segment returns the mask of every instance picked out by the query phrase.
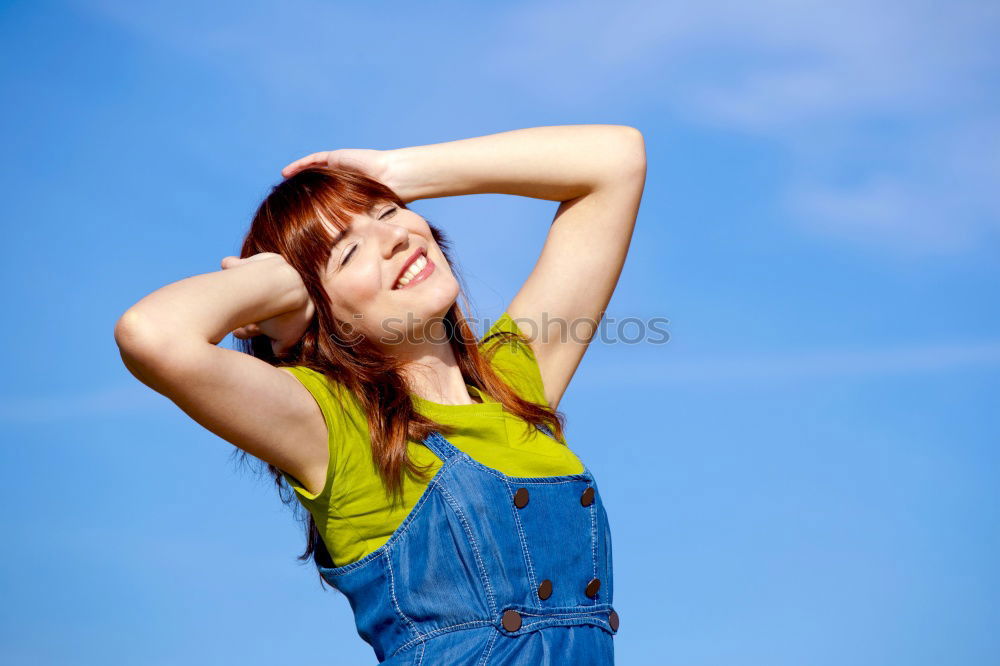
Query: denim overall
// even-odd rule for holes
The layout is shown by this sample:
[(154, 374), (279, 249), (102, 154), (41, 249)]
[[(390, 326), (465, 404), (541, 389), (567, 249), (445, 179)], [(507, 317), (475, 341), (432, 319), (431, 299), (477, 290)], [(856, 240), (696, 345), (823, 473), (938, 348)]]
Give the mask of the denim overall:
[(512, 477), (478, 463), (435, 431), (424, 442), (443, 462), (409, 515), (383, 546), (358, 561), (339, 567), (316, 566), (324, 580), (349, 598), (359, 635), (373, 647), (380, 664), (411, 665), (485, 666), (557, 664), (578, 666), (614, 664), (612, 635), (618, 631), (618, 617), (612, 606), (612, 556), (608, 519), (589, 468), (581, 474), (532, 478)]

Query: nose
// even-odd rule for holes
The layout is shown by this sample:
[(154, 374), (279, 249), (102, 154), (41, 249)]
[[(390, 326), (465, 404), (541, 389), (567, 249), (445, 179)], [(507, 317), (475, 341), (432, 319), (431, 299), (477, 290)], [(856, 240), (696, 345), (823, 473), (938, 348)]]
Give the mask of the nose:
[(408, 242), (409, 233), (406, 229), (398, 225), (392, 224), (379, 225), (383, 227), (381, 245), (383, 257), (389, 259), (395, 254), (398, 249), (405, 249)]

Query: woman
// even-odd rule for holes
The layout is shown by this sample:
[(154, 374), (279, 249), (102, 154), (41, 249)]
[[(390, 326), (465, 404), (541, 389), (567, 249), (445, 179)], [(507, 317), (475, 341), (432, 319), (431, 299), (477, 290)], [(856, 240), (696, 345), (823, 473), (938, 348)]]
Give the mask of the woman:
[[(146, 296), (123, 315), (114, 330), (125, 364), (136, 377), (170, 399), (206, 428), (267, 464), (280, 488), (286, 483), (309, 513), (307, 550), (323, 580), (346, 594), (353, 608), (358, 632), (374, 649), (379, 662), (394, 664), (611, 664), (618, 616), (612, 605), (611, 546), (606, 515), (592, 475), (565, 444), (562, 415), (555, 411), (602, 317), (623, 267), (645, 180), (645, 149), (641, 132), (629, 126), (574, 125), (523, 129), (457, 141), (385, 151), (344, 149), (312, 154), (284, 167), (284, 179), (260, 205), (238, 258), (224, 258), (222, 270), (181, 280)], [(538, 261), (514, 299), (478, 345), (457, 300), (461, 292), (443, 233), (405, 205), (418, 199), (490, 192), (527, 196), (560, 202)], [(241, 342), (241, 352), (216, 346), (231, 331)]]

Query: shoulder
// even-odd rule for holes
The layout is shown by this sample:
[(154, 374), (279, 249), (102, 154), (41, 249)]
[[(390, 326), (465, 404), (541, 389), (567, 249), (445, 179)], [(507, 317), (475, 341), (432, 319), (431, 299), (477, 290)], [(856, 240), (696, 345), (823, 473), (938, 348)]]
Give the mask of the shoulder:
[(509, 313), (505, 312), (487, 329), (479, 344), (480, 349), (489, 359), (494, 368), (522, 398), (540, 404), (546, 404), (545, 393), (541, 375), (535, 354), (527, 341), (526, 335)]

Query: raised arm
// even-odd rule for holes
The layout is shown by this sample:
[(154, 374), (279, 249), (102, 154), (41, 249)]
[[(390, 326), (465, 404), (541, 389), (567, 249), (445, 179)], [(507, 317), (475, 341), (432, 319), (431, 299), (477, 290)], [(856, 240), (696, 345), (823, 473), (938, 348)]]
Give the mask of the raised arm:
[(596, 330), (619, 279), (631, 239), (645, 182), (646, 162), (643, 135), (634, 127), (615, 125), (570, 125), (528, 128), (443, 143), (386, 151), (385, 182), (406, 201), (478, 193), (504, 193), (561, 202), (535, 267), (506, 310), (530, 339), (539, 365), (548, 403), (557, 407)]
[(294, 476), (311, 491), (323, 488), (329, 456), (328, 428), (317, 401), (292, 374), (242, 352), (216, 346), (231, 331), (250, 322), (276, 322), (276, 341), (288, 334), (292, 340), (311, 316), (312, 302), (298, 273), (278, 254), (257, 261), (248, 260), (230, 269), (190, 277), (166, 286), (146, 296), (122, 315), (113, 331), (125, 366), (142, 382), (171, 400), (199, 424), (236, 446)]

